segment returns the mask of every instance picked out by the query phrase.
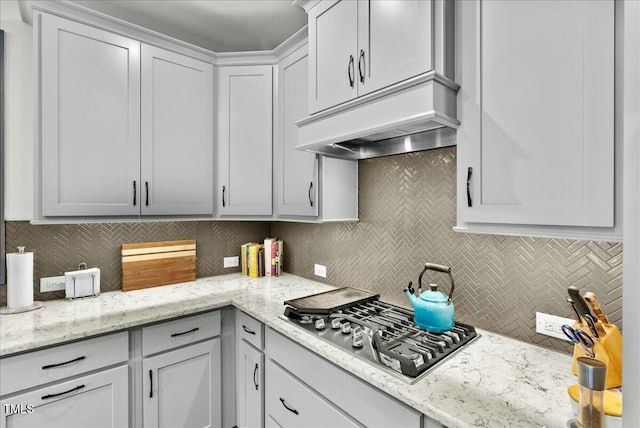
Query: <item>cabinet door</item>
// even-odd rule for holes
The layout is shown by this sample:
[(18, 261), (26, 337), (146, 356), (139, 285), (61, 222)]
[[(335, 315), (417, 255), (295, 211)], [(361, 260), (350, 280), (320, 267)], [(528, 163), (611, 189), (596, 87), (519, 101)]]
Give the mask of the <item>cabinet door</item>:
[(129, 406), (128, 387), (128, 366), (122, 366), (65, 382), (58, 383), (7, 399), (0, 401), (0, 428), (35, 428), (39, 427), (82, 428), (90, 427), (99, 428), (119, 428), (128, 426), (128, 410)]
[(316, 154), (295, 149), (298, 143), (298, 129), (295, 122), (307, 116), (307, 106), (308, 94), (306, 90), (308, 82), (308, 57), (305, 46), (283, 60), (279, 67), (279, 109), (276, 148), (278, 163), (275, 187), (277, 188), (278, 214), (288, 216), (311, 216), (316, 217), (318, 213), (318, 162)]
[(357, 62), (358, 2), (350, 0), (331, 0), (318, 3), (308, 13), (309, 31), (309, 113), (314, 113), (357, 97)]
[(186, 215), (213, 214), (213, 66), (202, 61), (147, 45), (142, 45), (142, 99), (141, 178), (142, 214), (153, 215)]
[[(458, 217), (464, 222), (542, 225), (611, 227), (614, 219), (614, 1), (559, 0), (540, 6), (538, 1), (507, 2), (503, 1), (458, 2), (461, 12), (461, 127), (458, 132)], [(471, 176), (467, 191), (467, 177), (470, 170)]]
[(48, 216), (138, 215), (140, 211), (139, 200), (140, 190), (139, 173), (140, 163), (140, 43), (111, 33), (46, 14), (42, 16), (40, 39), (40, 93), (41, 97), (40, 116), (40, 170), (41, 214)]
[(363, 95), (431, 70), (433, 54), (432, 37), (432, 0), (389, 0), (381, 1), (359, 0), (358, 5), (358, 58), (357, 63), (358, 96)]
[(224, 215), (272, 215), (272, 87), (272, 66), (238, 66), (218, 69), (218, 188), (216, 192), (219, 203), (219, 214)]
[(263, 370), (264, 364), (264, 357), (263, 353), (254, 348), (245, 341), (241, 339), (238, 343), (236, 360), (237, 380), (236, 384), (237, 404), (237, 423), (239, 428), (259, 428), (264, 426), (264, 374)]
[(195, 428), (208, 427), (219, 427), (221, 423), (221, 385), (220, 362), (220, 339), (217, 338), (145, 359), (143, 365), (143, 427), (191, 427)]

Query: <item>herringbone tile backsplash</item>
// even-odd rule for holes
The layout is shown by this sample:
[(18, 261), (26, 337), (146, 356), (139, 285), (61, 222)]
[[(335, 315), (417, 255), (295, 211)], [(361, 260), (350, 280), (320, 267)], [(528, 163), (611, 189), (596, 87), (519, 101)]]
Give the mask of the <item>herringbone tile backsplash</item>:
[[(62, 275), (66, 271), (76, 270), (80, 262), (86, 262), (89, 267), (99, 267), (101, 271), (101, 292), (120, 290), (122, 273), (120, 249), (123, 243), (147, 242), (172, 240), (195, 239), (197, 247), (196, 276), (203, 277), (235, 272), (239, 272), (239, 268), (223, 268), (223, 257), (239, 254), (240, 245), (246, 242), (260, 240), (269, 234), (269, 222), (213, 222), (181, 221), (174, 222), (103, 223), (97, 224), (59, 225), (32, 225), (28, 222), (6, 222), (6, 252), (15, 252), (18, 245), (26, 246), (27, 251), (34, 251), (34, 299), (39, 301), (64, 298), (64, 291), (40, 294), (39, 289), (39, 278)], [(0, 291), (0, 304), (6, 305), (6, 286), (1, 286)]]
[[(120, 247), (122, 243), (185, 239), (197, 239), (197, 276), (202, 277), (232, 272), (239, 269), (222, 269), (222, 257), (239, 253), (239, 246), (244, 242), (260, 240), (269, 235), (285, 239), (285, 271), (338, 286), (350, 286), (380, 293), (383, 299), (392, 303), (409, 306), (402, 291), (411, 279), (415, 284), (423, 263), (432, 262), (451, 266), (456, 283), (454, 298), (457, 319), (478, 327), (551, 348), (568, 351), (571, 347), (565, 342), (535, 333), (535, 312), (540, 311), (568, 317), (572, 315), (566, 303), (566, 288), (573, 284), (582, 290), (595, 292), (612, 320), (621, 326), (622, 310), (622, 245), (618, 243), (464, 234), (452, 231), (456, 221), (456, 148), (441, 149), (361, 161), (359, 165), (359, 223), (323, 224), (248, 222), (155, 222), (64, 225), (31, 225), (27, 222), (6, 222), (6, 252), (14, 252), (19, 244), (35, 252), (35, 300), (64, 298), (64, 292), (39, 294), (38, 278), (75, 270), (80, 262), (101, 268), (101, 288), (102, 292), (120, 289), (121, 270)], [(314, 262), (326, 265), (329, 273), (326, 280), (313, 276)], [(429, 272), (425, 281), (440, 283), (446, 290), (447, 280), (441, 274)], [(0, 288), (0, 305), (6, 305), (6, 286)]]
[[(284, 270), (300, 276), (324, 281), (336, 286), (350, 286), (380, 293), (383, 300), (406, 306), (408, 302), (402, 291), (411, 279), (417, 285), (418, 274), (426, 261), (450, 266), (456, 283), (454, 299), (457, 319), (488, 330), (558, 350), (570, 350), (569, 343), (535, 333), (535, 311), (571, 317), (572, 313), (566, 302), (566, 288), (574, 284), (583, 291), (592, 291), (598, 296), (613, 322), (621, 326), (622, 310), (622, 244), (615, 243), (455, 233), (452, 229), (456, 222), (456, 148), (441, 149), (360, 161), (359, 166), (359, 223), (327, 224), (272, 223), (271, 235), (284, 239), (287, 249)], [(430, 270), (425, 276), (425, 281), (438, 283), (448, 292), (448, 278)], [(326, 281), (313, 275), (314, 262), (326, 265), (328, 273)]]

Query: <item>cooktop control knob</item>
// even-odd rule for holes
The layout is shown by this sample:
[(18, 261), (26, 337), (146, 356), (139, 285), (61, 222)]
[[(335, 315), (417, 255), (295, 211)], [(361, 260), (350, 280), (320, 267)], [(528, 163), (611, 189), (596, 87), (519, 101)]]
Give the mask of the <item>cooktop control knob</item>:
[(351, 332), (351, 326), (350, 322), (343, 322), (341, 326), (341, 330), (342, 334), (350, 334)]
[(318, 318), (315, 322), (315, 329), (318, 330), (323, 330), (326, 328), (326, 324), (324, 319), (322, 318)]
[(355, 327), (352, 332), (352, 347), (355, 348), (362, 348), (363, 346), (363, 333), (361, 328), (359, 327)]
[(341, 328), (341, 324), (342, 318), (332, 318), (331, 323), (331, 328), (335, 330), (337, 330)]

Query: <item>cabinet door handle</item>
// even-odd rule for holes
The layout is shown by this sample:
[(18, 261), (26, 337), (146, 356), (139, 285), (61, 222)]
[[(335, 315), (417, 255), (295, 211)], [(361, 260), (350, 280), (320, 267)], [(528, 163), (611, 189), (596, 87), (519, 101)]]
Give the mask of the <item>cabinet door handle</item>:
[(470, 190), (470, 184), (472, 173), (472, 167), (468, 167), (467, 181), (466, 185), (467, 195), (467, 199), (468, 207), (472, 207), (472, 202)]
[(365, 59), (365, 54), (364, 50), (361, 49), (360, 54), (358, 65), (358, 69), (361, 83), (364, 83), (365, 77), (366, 64)]
[(300, 413), (294, 408), (290, 407), (289, 407), (283, 398), (279, 398), (279, 399), (284, 407), (291, 412), (297, 415)]
[(48, 394), (41, 397), (43, 400), (57, 397), (63, 395), (71, 393), (82, 389), (85, 388), (85, 385), (79, 385), (67, 391), (66, 391), (54, 394)]
[(146, 195), (146, 203), (145, 201), (146, 206), (149, 206), (149, 186), (147, 181), (145, 181)]
[(350, 55), (350, 57), (348, 67), (348, 75), (350, 87), (353, 88), (354, 86), (354, 72), (355, 74), (354, 65), (354, 59), (353, 55)]
[(87, 357), (83, 356), (64, 362), (55, 364), (51, 364), (43, 366), (42, 367), (43, 370), (49, 369), (51, 368), (58, 367), (78, 362), (85, 359)]
[(253, 377), (255, 387), (256, 391), (259, 389), (259, 385), (257, 381), (257, 376), (259, 367), (257, 363), (255, 365)]
[(192, 329), (184, 332), (178, 333), (174, 333), (170, 335), (170, 337), (174, 337), (181, 336), (198, 331), (199, 329), (200, 328), (196, 327)]
[(136, 183), (135, 179), (133, 182), (133, 206), (136, 206), (137, 194)]
[(153, 371), (151, 370), (149, 370), (150, 384), (150, 391), (149, 398), (153, 398)]
[(257, 334), (256, 333), (256, 332), (250, 329), (244, 325), (242, 325), (243, 330), (247, 333), (253, 335)]
[(310, 182), (308, 193), (309, 203), (310, 201), (310, 206), (313, 207), (313, 201), (311, 197), (311, 194), (313, 186), (313, 182)]
[(225, 207), (225, 197), (226, 187), (224, 186), (222, 186), (222, 206)]

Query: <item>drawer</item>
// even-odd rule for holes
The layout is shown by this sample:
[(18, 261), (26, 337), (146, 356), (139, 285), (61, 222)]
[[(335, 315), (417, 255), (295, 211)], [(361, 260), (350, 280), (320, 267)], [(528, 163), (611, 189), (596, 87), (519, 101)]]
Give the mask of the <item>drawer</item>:
[(174, 320), (142, 328), (143, 348), (143, 355), (146, 356), (220, 335), (220, 311), (215, 311)]
[(73, 376), (105, 367), (128, 361), (129, 347), (128, 331), (118, 333), (45, 349), (7, 358), (0, 359), (0, 396)]
[(236, 314), (236, 334), (239, 341), (243, 339), (261, 351), (264, 346), (264, 336), (263, 323), (255, 319), (241, 311), (237, 309)]
[[(123, 366), (101, 371), (36, 389), (0, 401), (0, 427), (25, 428), (41, 427), (54, 428), (102, 428), (127, 427), (129, 418), (128, 367)], [(29, 411), (27, 406), (33, 410)]]
[(269, 328), (266, 328), (266, 349), (265, 354), (302, 382), (312, 388), (317, 393), (349, 413), (355, 420), (370, 428), (383, 428), (395, 426), (408, 428), (412, 427), (417, 428), (421, 427), (421, 413), (409, 407), (324, 359), (293, 341)]
[(266, 366), (265, 395), (265, 411), (268, 416), (267, 419), (271, 418), (280, 426), (284, 428), (293, 427), (360, 427), (358, 424), (311, 390), (305, 385), (286, 372), (272, 361), (268, 361)]

